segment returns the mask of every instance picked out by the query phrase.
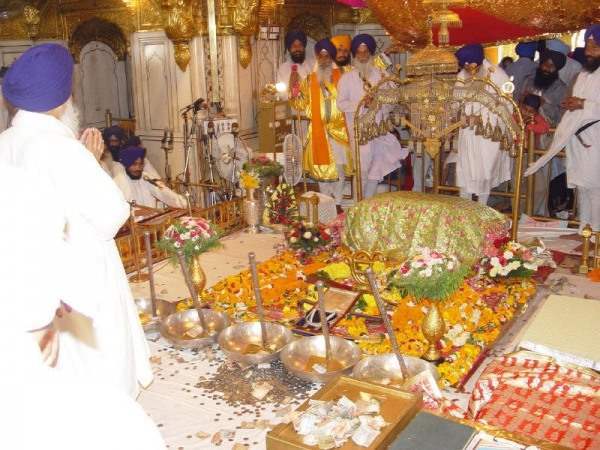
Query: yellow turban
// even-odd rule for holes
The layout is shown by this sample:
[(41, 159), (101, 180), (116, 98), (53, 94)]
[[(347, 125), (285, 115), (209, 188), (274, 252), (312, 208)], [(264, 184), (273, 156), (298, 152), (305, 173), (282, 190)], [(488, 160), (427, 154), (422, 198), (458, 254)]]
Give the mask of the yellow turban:
[(348, 35), (337, 35), (335, 36), (334, 36), (330, 39), (337, 49), (344, 48), (349, 50), (351, 45), (351, 37)]

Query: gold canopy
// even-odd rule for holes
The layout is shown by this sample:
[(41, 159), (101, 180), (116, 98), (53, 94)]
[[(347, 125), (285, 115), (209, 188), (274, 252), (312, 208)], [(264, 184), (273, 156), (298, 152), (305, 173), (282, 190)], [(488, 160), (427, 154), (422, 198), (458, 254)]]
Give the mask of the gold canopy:
[[(534, 27), (546, 33), (559, 34), (578, 30), (585, 28), (591, 24), (600, 22), (600, 0), (463, 0), (461, 7), (469, 8), (494, 17), (513, 25), (528, 28)], [(424, 47), (427, 42), (427, 31), (426, 20), (432, 11), (431, 1), (424, 4), (423, 0), (365, 0), (367, 5), (380, 22), (395, 40), (405, 48)]]

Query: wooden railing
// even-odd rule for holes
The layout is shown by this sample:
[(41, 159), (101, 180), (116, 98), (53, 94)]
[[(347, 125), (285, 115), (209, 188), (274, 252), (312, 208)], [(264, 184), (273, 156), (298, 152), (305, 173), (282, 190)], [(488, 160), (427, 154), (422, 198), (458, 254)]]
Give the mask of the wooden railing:
[[(122, 229), (116, 239), (117, 247), (127, 273), (145, 268), (145, 263), (146, 248), (144, 240), (144, 233), (149, 232), (152, 252), (154, 263), (165, 259), (169, 256), (156, 245), (162, 238), (167, 228), (178, 218), (189, 214), (186, 210), (177, 209), (159, 213), (155, 216), (136, 223), (133, 227), (128, 225)], [(218, 227), (226, 235), (243, 228), (242, 207), (242, 199), (235, 199), (230, 201), (222, 202), (208, 208), (192, 208), (192, 216), (197, 217), (202, 217)]]

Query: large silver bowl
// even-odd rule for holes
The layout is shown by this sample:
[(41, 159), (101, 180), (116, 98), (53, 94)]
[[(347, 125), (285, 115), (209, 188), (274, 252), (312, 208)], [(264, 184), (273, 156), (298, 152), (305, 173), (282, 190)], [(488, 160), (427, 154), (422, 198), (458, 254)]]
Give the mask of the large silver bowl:
[[(208, 309), (203, 309), (204, 316), (209, 332), (209, 336), (203, 336), (203, 331), (200, 322), (197, 309), (191, 309), (185, 311), (177, 312), (170, 315), (161, 323), (160, 330), (163, 337), (176, 346), (182, 348), (199, 348), (214, 343), (219, 333), (229, 325), (229, 319), (227, 315), (223, 313)], [(185, 334), (186, 332), (196, 327), (196, 331), (200, 331), (197, 338), (191, 338)]]
[(305, 337), (289, 344), (281, 351), (280, 358), (287, 370), (302, 379), (315, 382), (328, 382), (343, 374), (349, 373), (350, 369), (360, 360), (361, 352), (359, 348), (354, 342), (335, 336), (330, 336), (332, 355), (332, 359), (341, 365), (341, 369), (333, 371), (328, 371), (322, 374), (316, 372), (312, 370), (307, 370), (307, 366), (310, 356), (324, 358), (326, 354), (324, 336), (315, 336)]
[(158, 331), (160, 319), (165, 318), (176, 311), (176, 303), (158, 299), (156, 300), (157, 304), (157, 312), (158, 318), (152, 318), (152, 309), (151, 300), (148, 298), (134, 298), (140, 321), (145, 332), (146, 331)]
[(260, 322), (246, 322), (230, 326), (222, 331), (218, 338), (218, 344), (223, 351), (230, 359), (244, 363), (251, 364), (257, 364), (271, 361), (277, 358), (282, 350), (292, 339), (292, 332), (281, 324), (265, 322), (267, 335), (267, 347), (270, 351), (259, 351), (255, 353), (248, 353), (249, 346), (253, 346), (254, 350), (258, 350), (262, 343), (261, 329)]
[[(382, 384), (393, 384), (405, 382), (400, 375), (400, 366), (396, 356), (392, 353), (385, 354), (370, 356), (366, 357), (355, 365), (352, 374), (354, 378), (366, 381)], [(424, 371), (429, 371), (433, 376), (436, 381), (440, 378), (436, 367), (432, 364), (419, 358), (408, 356), (403, 357), (408, 370), (407, 379), (416, 375)]]

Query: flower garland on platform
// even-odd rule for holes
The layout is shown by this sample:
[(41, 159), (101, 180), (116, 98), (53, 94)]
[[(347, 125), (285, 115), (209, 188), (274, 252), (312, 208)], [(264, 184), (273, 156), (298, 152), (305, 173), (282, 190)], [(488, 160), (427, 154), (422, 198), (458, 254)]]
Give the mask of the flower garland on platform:
[(298, 221), (299, 217), (299, 212), (296, 200), (293, 186), (285, 183), (281, 183), (276, 188), (268, 187), (266, 191), (267, 195), (267, 202), (265, 206), (268, 219), (270, 224), (276, 224), (289, 225)]
[[(455, 386), (468, 374), (483, 350), (498, 339), (504, 325), (510, 321), (535, 293), (535, 282), (528, 278), (474, 276), (464, 280), (458, 289), (445, 300), (442, 312), (448, 330), (440, 342), (445, 361), (438, 366), (441, 386)], [(258, 265), (260, 288), (270, 320), (292, 323), (313, 306), (303, 301), (313, 296), (314, 286), (306, 281), (308, 276), (325, 274), (332, 280), (345, 282), (349, 274), (349, 267), (343, 261), (343, 249), (330, 247), (323, 251), (315, 250), (308, 260), (301, 260), (295, 251), (287, 250)], [(419, 357), (426, 349), (428, 344), (421, 332), (421, 324), (431, 303), (418, 300), (392, 285), (381, 293), (387, 301), (393, 303), (392, 321), (402, 353)], [(202, 294), (203, 298), (215, 308), (227, 312), (233, 319), (242, 321), (256, 320), (255, 305), (250, 273), (246, 270), (223, 279)], [(349, 315), (336, 325), (358, 343), (364, 353), (377, 354), (391, 351), (390, 344), (382, 329), (374, 333), (368, 316), (374, 315), (376, 308), (371, 294), (364, 294), (357, 303), (355, 311), (368, 317)]]

